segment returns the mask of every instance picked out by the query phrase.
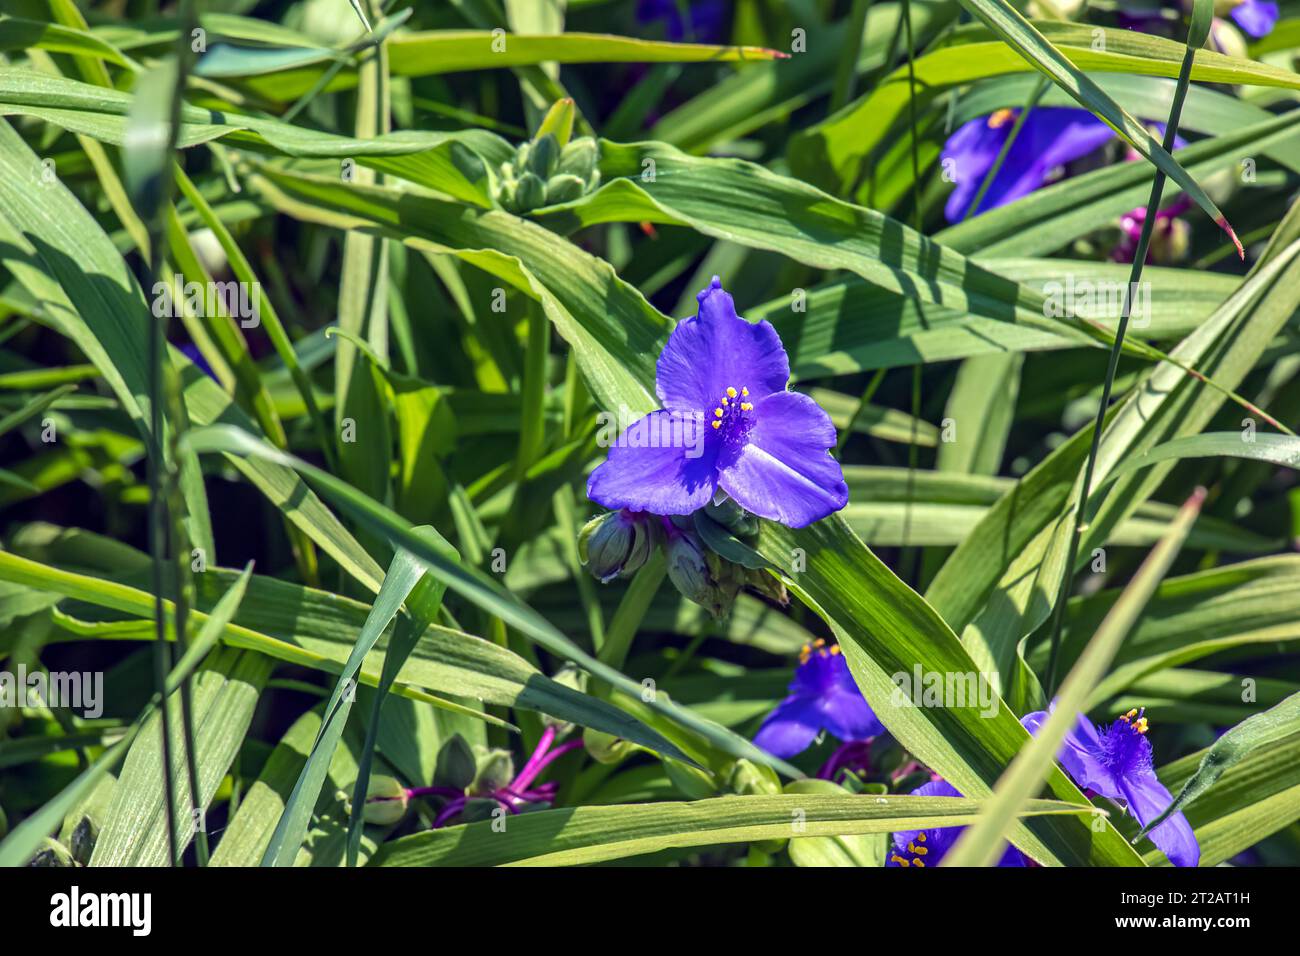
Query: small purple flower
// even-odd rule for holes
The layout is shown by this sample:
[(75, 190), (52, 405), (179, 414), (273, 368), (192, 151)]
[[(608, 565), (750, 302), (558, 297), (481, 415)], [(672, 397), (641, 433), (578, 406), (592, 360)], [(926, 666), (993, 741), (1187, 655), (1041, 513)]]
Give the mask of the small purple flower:
[(871, 739), (850, 740), (837, 747), (818, 772), (817, 778), (838, 782), (837, 778), (846, 773), (852, 773), (858, 776), (863, 776), (871, 770)]
[[(551, 749), (557, 734), (555, 726), (546, 726), (536, 748), (524, 766), (508, 784), (496, 788), (487, 793), (467, 793), (451, 786), (436, 786), (407, 788), (403, 791), (406, 799), (424, 796), (438, 796), (447, 800), (435, 818), (432, 828), (440, 828), (447, 825), (463, 813), (471, 798), (484, 798), (493, 800), (508, 813), (517, 814), (533, 804), (548, 804), (554, 801), (558, 786), (554, 781), (534, 785), (534, 782), (546, 767), (569, 752), (583, 746), (581, 738), (573, 740)], [(371, 801), (394, 799), (386, 797), (371, 797)]]
[[(666, 39), (677, 42), (685, 39), (695, 42), (714, 42), (721, 39), (727, 11), (725, 0), (637, 0), (636, 17), (642, 24), (663, 19)], [(683, 9), (687, 12), (688, 18), (683, 16)]]
[(1256, 40), (1269, 34), (1273, 29), (1279, 16), (1278, 4), (1269, 0), (1244, 0), (1231, 10), (1229, 14), (1241, 29)]
[[(1081, 713), (1073, 730), (1066, 737), (1058, 760), (1079, 787), (1113, 800), (1123, 801), (1128, 811), (1143, 825), (1157, 816), (1172, 802), (1172, 795), (1159, 781), (1154, 771), (1152, 746), (1146, 737), (1148, 722), (1143, 711), (1130, 710), (1105, 727), (1096, 727)], [(1200, 854), (1198, 841), (1185, 816), (1179, 811), (1149, 833), (1152, 842), (1177, 866), (1193, 867), (1198, 866)], [(1046, 720), (1049, 712), (1041, 711), (1026, 715), (1021, 722), (1031, 734), (1035, 734)]]
[(790, 695), (783, 700), (764, 721), (754, 739), (755, 745), (778, 757), (790, 758), (805, 750), (823, 728), (842, 741), (860, 741), (882, 734), (883, 728), (854, 682), (838, 645), (829, 645), (819, 639), (813, 645), (804, 647), (792, 682), (789, 686)]
[[(1120, 24), (1127, 28), (1157, 35), (1176, 37), (1184, 3), (1165, 2), (1155, 7), (1133, 4), (1126, 10), (1121, 0), (1121, 8), (1117, 11)], [(1279, 17), (1278, 4), (1272, 0), (1239, 0), (1236, 6), (1227, 12), (1238, 27), (1253, 38), (1258, 39), (1270, 33)], [(1211, 35), (1211, 48), (1225, 53), (1229, 52), (1227, 41), (1217, 35), (1216, 27), (1225, 22), (1220, 17), (1214, 17)], [(1222, 5), (1215, 3), (1216, 8), (1222, 13)], [(1185, 6), (1190, 9), (1190, 1)]]
[[(893, 835), (894, 848), (885, 866), (901, 868), (935, 866), (955, 844), (967, 827), (957, 826), (897, 832)], [(911, 792), (912, 796), (961, 797), (961, 793), (947, 781), (939, 779), (922, 785)], [(997, 865), (1001, 867), (1026, 867), (1025, 857), (1015, 848), (1009, 845)]]
[(179, 350), (206, 375), (215, 381), (217, 380), (214, 372), (211, 366), (196, 345), (187, 342), (180, 345)]
[[(1149, 247), (1149, 257), (1153, 263), (1163, 265), (1173, 264), (1183, 258), (1187, 250), (1189, 226), (1180, 216), (1191, 208), (1192, 202), (1184, 194), (1167, 207), (1157, 211)], [(1121, 239), (1110, 254), (1113, 261), (1131, 263), (1135, 257), (1148, 207), (1140, 206), (1121, 217), (1120, 223)]]
[[(1013, 202), (1043, 186), (1053, 170), (1088, 155), (1109, 141), (1114, 134), (1109, 127), (1086, 110), (1067, 107), (1039, 107), (1030, 112), (976, 212), (980, 212)], [(1014, 126), (1019, 111), (1011, 109), (1000, 109), (992, 114), (967, 121), (949, 137), (942, 152), (943, 165), (955, 174), (956, 186), (945, 204), (945, 215), (950, 222), (959, 222), (964, 218)]]
[(804, 527), (846, 506), (848, 493), (839, 463), (827, 453), (837, 439), (830, 417), (809, 396), (788, 390), (789, 360), (776, 332), (768, 322), (749, 323), (736, 314), (733, 300), (715, 275), (710, 286), (698, 294), (698, 316), (678, 322), (657, 362), (656, 392), (664, 407), (631, 424), (612, 446), (607, 460), (595, 469), (588, 480), (588, 498), (612, 510), (646, 511), (661, 515), (687, 515), (707, 505), (720, 489), (747, 511), (794, 528)]

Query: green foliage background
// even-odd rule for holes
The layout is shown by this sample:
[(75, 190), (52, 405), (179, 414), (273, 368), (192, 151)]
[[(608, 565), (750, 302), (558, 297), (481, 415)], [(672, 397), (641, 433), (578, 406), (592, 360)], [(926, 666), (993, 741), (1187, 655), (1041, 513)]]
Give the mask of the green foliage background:
[[(669, 40), (629, 2), (463, 0), (429, 6), (319, 0), (180, 4), (14, 0), (0, 19), (0, 648), (5, 668), (103, 671), (106, 711), (94, 720), (39, 706), (0, 710), (0, 864), (73, 856), (86, 865), (415, 865), (638, 862), (881, 866), (890, 831), (974, 823), (958, 861), (988, 863), (1007, 839), (1043, 865), (1168, 865), (1116, 806), (1088, 800), (1018, 724), (1053, 691), (1099, 720), (1146, 705), (1162, 781), (1186, 798), (1205, 864), (1300, 862), (1299, 588), (1298, 375), (1300, 10), (1287, 2), (1273, 34), (1233, 55), (1183, 42), (1208, 22), (1210, 4), (1171, 18), (1173, 40), (1121, 29), (1109, 5), (1077, 10), (996, 0), (736, 2), (719, 45)], [(772, 320), (789, 351), (793, 376), (835, 419), (851, 502), (843, 512), (798, 532), (764, 523), (748, 554), (791, 589), (789, 608), (747, 592), (721, 622), (679, 597), (654, 560), (631, 580), (600, 586), (582, 568), (577, 548), (601, 412), (653, 410), (656, 355), (715, 273), (748, 318)], [(940, 148), (957, 123), (1028, 102), (1089, 108), (1137, 151), (955, 225), (944, 224)], [(787, 685), (796, 651), (818, 637), (836, 640), (891, 738), (876, 749), (877, 774), (847, 787), (813, 778), (833, 740), (785, 763), (748, 742)], [(488, 820), (430, 830), (438, 802), (418, 797), (398, 822), (360, 825), (365, 781), (383, 775), (415, 789), (445, 779), (452, 740), (511, 753), (518, 767), (551, 723), (587, 744), (551, 766), (556, 806), (510, 818), (503, 838)], [(1146, 202), (1155, 175), (1195, 201), (1186, 256), (1142, 269), (1147, 311), (1120, 344), (1113, 307), (1062, 317), (1047, 305), (1052, 282), (1125, 285), (1130, 267), (1108, 260), (1119, 217)], [(517, 146), (562, 116), (599, 156), (581, 191), (524, 203), (501, 185)], [(925, 671), (993, 674), (1001, 694), (992, 717), (971, 706), (892, 707), (893, 674)], [(254, 288), (259, 323), (241, 323), (209, 295), (157, 319), (158, 283), (173, 279)], [(909, 797), (896, 771), (913, 758), (955, 785), (967, 799)], [(1190, 145), (1169, 155), (1141, 122), (1167, 119), (1175, 101)], [(1218, 215), (1246, 244), (1240, 262)]]

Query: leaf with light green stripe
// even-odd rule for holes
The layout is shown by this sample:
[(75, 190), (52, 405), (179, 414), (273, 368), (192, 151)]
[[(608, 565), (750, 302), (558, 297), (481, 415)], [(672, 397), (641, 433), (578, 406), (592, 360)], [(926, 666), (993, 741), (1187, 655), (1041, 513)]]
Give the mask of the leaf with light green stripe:
[[(1196, 834), (1201, 851), (1200, 866), (1217, 866), (1300, 818), (1300, 734), (1294, 734), (1256, 749), (1226, 771), (1185, 813)], [(1157, 769), (1157, 775), (1171, 792), (1176, 792), (1194, 775), (1207, 753), (1204, 749)], [(1168, 861), (1159, 850), (1153, 849), (1143, 856), (1152, 866), (1168, 866)]]
[[(487, 30), (443, 30), (400, 33), (389, 39), (391, 73), (395, 76), (418, 77), (465, 71), (514, 68), (551, 62), (565, 64), (634, 62), (703, 63), (762, 62), (780, 58), (781, 53), (758, 47), (675, 43), (601, 34), (571, 32), (558, 35), (523, 35), (504, 33), (499, 38)], [(281, 102), (296, 99), (314, 86), (331, 57), (319, 52), (316, 65), (302, 65), (244, 78), (241, 85), (265, 98)], [(356, 73), (344, 70), (326, 85), (327, 92), (355, 86)]]
[[(417, 866), (582, 865), (635, 856), (664, 849), (787, 838), (879, 833), (931, 827), (960, 826), (972, 822), (979, 810), (980, 802), (961, 798), (805, 793), (776, 795), (731, 796), (687, 802), (666, 802), (638, 805), (591, 806), (537, 811), (508, 818), (505, 840), (489, 821), (427, 831), (386, 843), (372, 861), (372, 866)], [(1025, 813), (1040, 815), (1071, 815), (1096, 812), (1064, 803), (1044, 800), (1025, 806)]]
[[(661, 737), (618, 708), (553, 681), (513, 652), (458, 631), (432, 626), (424, 633), (402, 671), (395, 692), (482, 720), (499, 721), (466, 706), (421, 692), (419, 686), (453, 695), (544, 713), (631, 740), (658, 752), (679, 753)], [(276, 580), (253, 577), (248, 587), (256, 600), (244, 601), (235, 621), (225, 625), (221, 640), (229, 647), (253, 650), (272, 659), (334, 673), (343, 665), (367, 614), (366, 606), (335, 595)], [(146, 592), (126, 585), (60, 569), (0, 551), (0, 581), (10, 581), (43, 591), (51, 591), (131, 616), (132, 620), (86, 621), (58, 611), (58, 621), (76, 637), (134, 640), (152, 640), (153, 597)], [(359, 680), (371, 686), (378, 685), (378, 649), (360, 672)], [(201, 589), (209, 577), (221, 578), (220, 569), (210, 569), (198, 582)], [(202, 624), (207, 615), (197, 608), (191, 615)]]
[(1161, 462), (1210, 457), (1230, 457), (1264, 462), (1294, 469), (1300, 468), (1300, 437), (1274, 434), (1258, 434), (1252, 431), (1205, 433), (1181, 437), (1154, 447), (1141, 455), (1126, 460), (1106, 478), (1111, 481)]
[[(1159, 672), (1215, 654), (1235, 653), (1248, 658), (1256, 656), (1261, 648), (1300, 641), (1300, 592), (1293, 585), (1300, 575), (1300, 555), (1286, 554), (1242, 562), (1167, 579), (1149, 603), (1150, 613), (1139, 622), (1085, 709), (1089, 709)], [(1071, 600), (1060, 655), (1061, 666), (1069, 667), (1121, 591), (1110, 589)], [(1046, 668), (1047, 642), (1039, 639), (1026, 656), (1036, 670)]]
[[(182, 109), (177, 145), (184, 148), (219, 139), (229, 144), (296, 157), (343, 160), (351, 158), (363, 166), (391, 173), (475, 205), (489, 207), (485, 161), (498, 162), (509, 155), (509, 146), (493, 134), (478, 129), (452, 133), (408, 130), (368, 139), (343, 136), (296, 126), (274, 119), (208, 110), (186, 104)], [(74, 132), (120, 146), (125, 141), (125, 119), (135, 98), (128, 93), (10, 67), (0, 67), (0, 114), (33, 116)]]

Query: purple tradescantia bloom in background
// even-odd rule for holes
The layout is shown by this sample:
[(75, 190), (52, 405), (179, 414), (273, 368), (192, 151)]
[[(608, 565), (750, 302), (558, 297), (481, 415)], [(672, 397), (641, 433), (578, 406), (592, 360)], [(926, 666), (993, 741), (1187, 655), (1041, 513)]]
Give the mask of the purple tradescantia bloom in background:
[[(1180, 38), (1182, 12), (1191, 10), (1191, 2), (1167, 2), (1153, 6), (1128, 0), (1122, 0), (1118, 14), (1120, 24), (1128, 28), (1152, 34)], [(1279, 6), (1274, 0), (1239, 0), (1234, 4), (1229, 0), (1219, 0), (1214, 4), (1216, 14), (1226, 14), (1245, 33), (1256, 40), (1271, 33), (1279, 17)], [(1221, 52), (1245, 56), (1245, 51), (1240, 48), (1240, 41), (1221, 34), (1216, 27), (1227, 22), (1217, 15), (1213, 21), (1209, 46)]]
[(1271, 32), (1279, 16), (1278, 4), (1269, 0), (1245, 0), (1232, 9), (1229, 15), (1245, 33), (1256, 39), (1266, 36)]
[(747, 511), (794, 528), (804, 527), (846, 506), (847, 489), (839, 463), (827, 453), (837, 439), (830, 417), (810, 396), (787, 390), (789, 360), (776, 332), (768, 322), (749, 323), (736, 314), (733, 301), (715, 275), (709, 288), (698, 294), (698, 316), (678, 322), (657, 362), (656, 391), (663, 407), (632, 424), (611, 447), (608, 459), (593, 471), (587, 485), (588, 498), (607, 508), (685, 516), (707, 505), (720, 489)]
[(688, 39), (694, 42), (718, 42), (721, 38), (727, 13), (727, 4), (721, 0), (648, 0), (638, 0), (636, 11), (637, 19), (644, 23), (660, 20), (664, 22), (665, 35), (668, 40), (677, 41)]
[[(1096, 727), (1082, 714), (1078, 715), (1077, 724), (1066, 737), (1058, 759), (1078, 786), (1110, 799), (1123, 801), (1128, 811), (1143, 825), (1157, 816), (1172, 802), (1172, 795), (1159, 781), (1154, 771), (1152, 746), (1146, 736), (1148, 722), (1143, 711), (1131, 710), (1105, 727)], [(1175, 866), (1196, 867), (1200, 854), (1198, 841), (1184, 814), (1179, 811), (1150, 832), (1150, 838)], [(1020, 722), (1034, 735), (1046, 720), (1049, 712), (1040, 711), (1026, 715)]]
[[(967, 827), (958, 826), (896, 832), (893, 836), (893, 849), (885, 866), (902, 868), (935, 866), (955, 844)], [(912, 796), (961, 797), (961, 793), (946, 780), (934, 780), (911, 791)], [(1015, 848), (1009, 845), (997, 865), (1001, 867), (1022, 867), (1026, 865), (1024, 856)]]
[[(1054, 170), (1091, 153), (1109, 141), (1114, 134), (1110, 128), (1086, 110), (1066, 107), (1039, 107), (1030, 112), (976, 212), (986, 211), (1014, 201), (1042, 187)], [(956, 186), (945, 204), (945, 215), (950, 222), (959, 222), (964, 218), (1014, 126), (1019, 110), (1001, 109), (991, 114), (965, 122), (948, 138), (941, 156), (944, 166), (955, 176)]]
[(179, 348), (182, 353), (206, 375), (217, 382), (216, 376), (210, 364), (200, 351), (197, 346), (191, 343), (183, 343)]
[(754, 739), (755, 745), (778, 757), (790, 758), (805, 750), (824, 728), (842, 741), (860, 741), (882, 734), (883, 728), (854, 682), (838, 645), (828, 645), (821, 639), (804, 647), (792, 682), (789, 686), (790, 693), (765, 720)]

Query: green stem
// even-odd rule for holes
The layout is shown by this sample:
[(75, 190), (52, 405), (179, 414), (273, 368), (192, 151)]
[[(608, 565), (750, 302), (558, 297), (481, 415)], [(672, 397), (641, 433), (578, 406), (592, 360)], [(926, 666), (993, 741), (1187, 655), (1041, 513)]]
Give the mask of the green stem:
[[(167, 490), (178, 477), (170, 471), (164, 448), (166, 422), (163, 391), (163, 364), (167, 360), (164, 313), (149, 322), (148, 363), (148, 386), (150, 406), (150, 434), (148, 440), (149, 523), (148, 528), (152, 566), (155, 631), (154, 663), (156, 688), (163, 698), (160, 713), (164, 793), (170, 865), (180, 862), (176, 835), (176, 810), (172, 774), (171, 717), (166, 703), (166, 681), (173, 664), (171, 648), (167, 640), (167, 617), (165, 605), (166, 567), (171, 517)], [(149, 220), (150, 273), (156, 282), (164, 275), (164, 236), (173, 187), (171, 158), (175, 153), (189, 59), (188, 29), (181, 30), (176, 45), (176, 71), (167, 124), (165, 153), (169, 160), (162, 165), (162, 198)], [(182, 721), (187, 743), (187, 760), (193, 761), (192, 722)], [(181, 23), (189, 24), (193, 19), (192, 4), (186, 0), (181, 7)], [(184, 703), (190, 685), (187, 677), (181, 687), (183, 719), (188, 710)], [(198, 796), (192, 790), (191, 800)]]
[(661, 549), (656, 549), (653, 554), (636, 574), (623, 596), (606, 632), (604, 643), (597, 656), (600, 661), (616, 669), (622, 668), (636, 633), (655, 595), (658, 591), (667, 573), (667, 562)]
[[(1055, 685), (1062, 625), (1084, 526), (1089, 494), (1102, 437), (1104, 420), (1110, 401), (1111, 391), (1131, 312), (1133, 290), (1137, 287), (1145, 263), (1166, 177), (1158, 168), (1154, 176), (1145, 216), (1122, 305), (1121, 314), (1110, 356), (1093, 430), (1089, 455), (1086, 462), (1075, 511), (1073, 528), (1052, 619), (1049, 656), (1046, 678), (1046, 693), (1050, 700)], [(1195, 50), (1189, 45), (1184, 55), (1162, 147), (1169, 153), (1173, 148), (1189, 82)]]
[(846, 427), (841, 433), (837, 442), (835, 452), (836, 458), (841, 455), (844, 447), (861, 417), (884, 378), (887, 370), (882, 368), (877, 370), (862, 393), (857, 406)]
[[(908, 471), (899, 570), (905, 580), (911, 577), (911, 566), (915, 564), (919, 550), (910, 548), (909, 541), (918, 454), (916, 431), (920, 413), (922, 364), (913, 365), (911, 397), (912, 434), (908, 449)], [(912, 183), (913, 227), (919, 234), (922, 230), (922, 219), (916, 111), (916, 86), (914, 65), (915, 53), (910, 11), (910, 0), (902, 0), (902, 14), (906, 35), (908, 66), (908, 99), (911, 164), (913, 176)]]
[(830, 104), (830, 113), (835, 113), (850, 101), (853, 95), (856, 71), (862, 45), (870, 0), (853, 0), (852, 8), (846, 22), (846, 41), (840, 52), (840, 57), (836, 70)]

